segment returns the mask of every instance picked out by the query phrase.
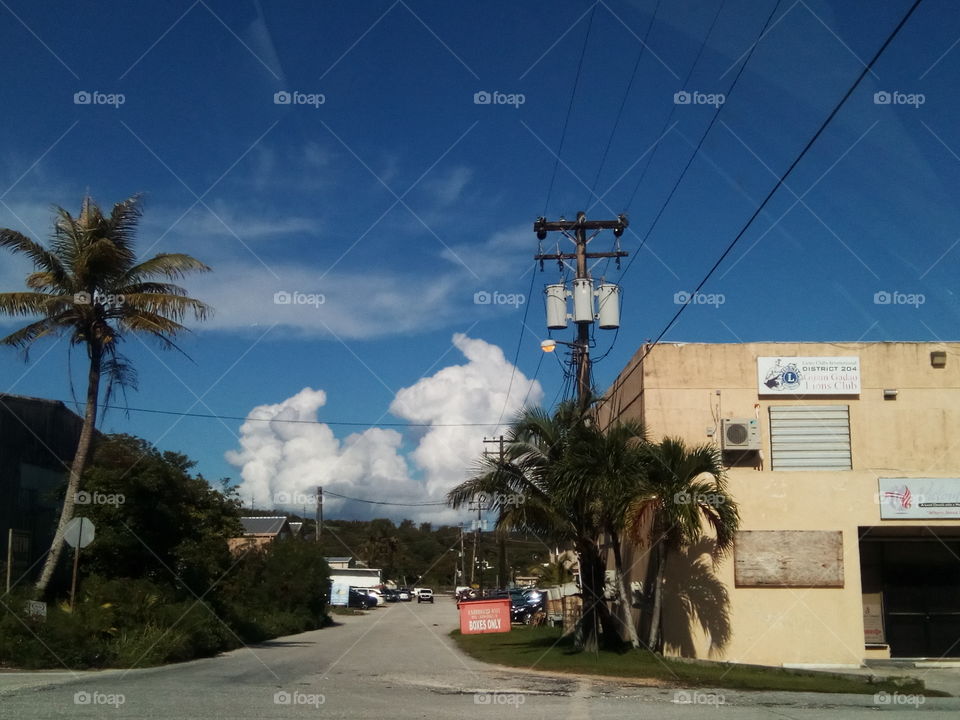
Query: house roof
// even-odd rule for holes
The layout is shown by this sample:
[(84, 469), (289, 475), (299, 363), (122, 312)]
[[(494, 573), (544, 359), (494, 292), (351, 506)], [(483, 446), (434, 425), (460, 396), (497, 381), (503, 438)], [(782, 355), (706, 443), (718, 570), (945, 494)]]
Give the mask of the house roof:
[(340, 563), (349, 562), (353, 559), (349, 555), (344, 557), (325, 557), (324, 559), (328, 562), (335, 562)]
[(290, 522), (289, 525), (291, 531), (295, 536), (299, 534), (304, 523), (302, 522)]
[(241, 517), (240, 519), (243, 529), (244, 535), (275, 535), (279, 533), (287, 523), (287, 519), (282, 516), (268, 516), (264, 517)]

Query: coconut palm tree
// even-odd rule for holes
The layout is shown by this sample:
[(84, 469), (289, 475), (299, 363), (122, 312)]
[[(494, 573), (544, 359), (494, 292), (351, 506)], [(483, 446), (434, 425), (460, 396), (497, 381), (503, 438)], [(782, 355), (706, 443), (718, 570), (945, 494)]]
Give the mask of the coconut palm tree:
[(604, 565), (599, 544), (602, 528), (602, 496), (581, 494), (576, 491), (576, 485), (584, 480), (574, 464), (578, 446), (595, 438), (590, 415), (573, 403), (564, 403), (551, 415), (539, 409), (528, 409), (512, 424), (507, 436), (503, 458), (495, 457), (481, 459), (473, 476), (449, 492), (448, 500), (455, 509), (483, 494), (489, 500), (492, 510), (498, 512), (497, 529), (530, 531), (550, 544), (573, 544), (580, 562), (583, 610), (576, 634), (576, 645), (581, 650), (596, 651), (600, 624), (607, 638), (616, 637), (616, 629), (602, 600)]
[(27, 291), (0, 293), (0, 313), (11, 317), (38, 318), (1, 339), (0, 343), (23, 350), (25, 359), (33, 343), (47, 336), (67, 336), (71, 346), (83, 346), (89, 359), (84, 417), (76, 450), (70, 467), (65, 498), (53, 542), (36, 587), (42, 593), (46, 590), (60, 557), (65, 527), (73, 515), (74, 503), (95, 430), (102, 380), (106, 380), (104, 398), (107, 403), (114, 388), (136, 387), (134, 370), (119, 351), (120, 342), (129, 334), (141, 334), (158, 340), (164, 348), (177, 348), (172, 339), (187, 328), (180, 323), (188, 312), (201, 321), (211, 313), (211, 307), (186, 295), (186, 290), (171, 282), (193, 272), (209, 272), (207, 265), (186, 254), (159, 254), (138, 263), (134, 248), (134, 237), (142, 212), (141, 198), (137, 195), (116, 204), (108, 216), (87, 195), (77, 217), (57, 206), (51, 239), (46, 246), (10, 229), (0, 229), (0, 246), (31, 260), (35, 270), (26, 277)]
[(662, 650), (662, 600), (665, 568), (670, 551), (695, 543), (703, 537), (705, 524), (714, 532), (714, 557), (719, 557), (730, 549), (740, 522), (737, 505), (727, 491), (725, 473), (720, 453), (716, 446), (707, 444), (688, 448), (680, 438), (665, 438), (660, 443), (648, 445), (647, 478), (642, 488), (633, 498), (626, 510), (626, 522), (630, 533), (637, 542), (650, 547), (653, 566), (653, 606), (650, 617), (648, 647), (652, 650)]

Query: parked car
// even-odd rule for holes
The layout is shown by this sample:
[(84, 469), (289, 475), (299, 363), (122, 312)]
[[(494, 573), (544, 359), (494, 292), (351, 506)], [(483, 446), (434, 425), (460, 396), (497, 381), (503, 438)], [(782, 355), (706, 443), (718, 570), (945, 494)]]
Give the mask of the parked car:
[(428, 588), (420, 588), (417, 594), (417, 602), (419, 603), (428, 602), (432, 604), (434, 601), (434, 597), (432, 589)]
[(412, 594), (409, 588), (400, 588), (398, 591), (399, 596), (399, 600), (406, 602), (412, 601)]
[(545, 609), (545, 594), (539, 590), (533, 589), (526, 589), (522, 590), (513, 590), (510, 592), (511, 604), (511, 622), (515, 623), (530, 624), (534, 615)]
[(380, 591), (374, 588), (367, 588), (363, 590), (374, 599), (376, 605), (384, 605), (386, 601)]
[(367, 593), (357, 589), (350, 588), (348, 596), (348, 606), (353, 608), (368, 609), (376, 606), (377, 601)]
[(398, 602), (400, 599), (400, 594), (398, 590), (390, 588), (387, 588), (382, 591), (382, 595), (386, 602)]

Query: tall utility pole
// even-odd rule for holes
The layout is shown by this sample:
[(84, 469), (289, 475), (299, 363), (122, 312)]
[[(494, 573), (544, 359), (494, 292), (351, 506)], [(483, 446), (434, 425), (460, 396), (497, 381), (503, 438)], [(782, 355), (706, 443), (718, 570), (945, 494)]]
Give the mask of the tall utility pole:
[(470, 506), (470, 510), (476, 509), (478, 514), (474, 536), (473, 554), (471, 567), (470, 580), (470, 585), (474, 585), (474, 580), (478, 557), (478, 549), (480, 532), (482, 524), (482, 511), (485, 509), (482, 501), (471, 501)]
[[(498, 559), (497, 588), (502, 589), (506, 588), (509, 578), (507, 563), (506, 537), (502, 532), (498, 532)], [(498, 445), (498, 459), (502, 463), (505, 457), (505, 439), (503, 434), (496, 438), (483, 438), (484, 445), (490, 444), (494, 444)], [(488, 457), (492, 454), (491, 451), (484, 449), (484, 455)]]
[(321, 538), (323, 519), (323, 490), (322, 486), (317, 486), (317, 492), (316, 523), (316, 529), (315, 540), (319, 543)]
[[(576, 278), (574, 283), (575, 321), (577, 325), (577, 338), (573, 345), (573, 362), (575, 369), (578, 405), (585, 410), (590, 398), (590, 371), (591, 367), (589, 354), (590, 326), (594, 320), (592, 309), (593, 286), (587, 263), (588, 259), (616, 258), (618, 263), (620, 258), (625, 257), (629, 254), (619, 249), (611, 252), (587, 252), (587, 244), (602, 230), (613, 230), (615, 237), (619, 238), (628, 225), (627, 216), (620, 214), (616, 220), (587, 221), (584, 211), (579, 211), (574, 221), (561, 220), (551, 222), (542, 217), (538, 218), (534, 224), (534, 230), (540, 240), (546, 239), (548, 232), (560, 232), (575, 243), (575, 253), (539, 253), (534, 259), (540, 261), (542, 270), (544, 260), (557, 260), (563, 267), (564, 261), (575, 260)], [(590, 310), (589, 316), (583, 311), (577, 312), (582, 301), (578, 294), (589, 293)], [(588, 238), (587, 231), (596, 231)]]
[(464, 541), (464, 527), (462, 523), (460, 526), (460, 554), (461, 576), (461, 584), (466, 582), (465, 562)]

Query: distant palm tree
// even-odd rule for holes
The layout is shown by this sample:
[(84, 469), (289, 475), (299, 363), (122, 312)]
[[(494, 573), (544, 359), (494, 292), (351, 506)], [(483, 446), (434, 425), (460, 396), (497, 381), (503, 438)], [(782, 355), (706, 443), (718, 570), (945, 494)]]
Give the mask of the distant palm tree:
[(665, 438), (660, 443), (648, 445), (647, 478), (641, 490), (634, 496), (625, 513), (627, 526), (636, 541), (650, 546), (655, 576), (653, 587), (653, 606), (650, 618), (648, 647), (654, 651), (662, 649), (662, 601), (665, 569), (669, 551), (701, 541), (705, 524), (711, 527), (715, 535), (714, 556), (725, 554), (732, 546), (734, 535), (740, 525), (737, 505), (727, 491), (724, 467), (719, 449), (709, 444), (688, 448), (680, 438)]
[(34, 265), (34, 271), (26, 277), (27, 291), (0, 293), (0, 313), (15, 317), (38, 317), (33, 321), (1, 339), (0, 343), (23, 349), (25, 357), (35, 341), (48, 336), (67, 335), (72, 346), (83, 345), (89, 358), (85, 412), (76, 451), (71, 466), (62, 511), (53, 542), (36, 587), (42, 593), (46, 590), (60, 557), (65, 527), (73, 516), (74, 504), (95, 429), (102, 378), (106, 378), (105, 403), (115, 388), (136, 387), (134, 370), (117, 349), (127, 333), (141, 333), (159, 340), (164, 348), (177, 348), (172, 339), (186, 328), (180, 323), (189, 311), (200, 321), (213, 312), (209, 306), (186, 295), (186, 290), (168, 281), (182, 278), (189, 273), (210, 271), (206, 265), (186, 254), (160, 254), (138, 263), (134, 249), (134, 235), (143, 210), (138, 194), (114, 206), (108, 217), (88, 196), (84, 198), (78, 218), (58, 206), (55, 210), (55, 223), (48, 247), (10, 229), (0, 229), (0, 246), (27, 257)]

